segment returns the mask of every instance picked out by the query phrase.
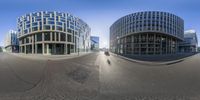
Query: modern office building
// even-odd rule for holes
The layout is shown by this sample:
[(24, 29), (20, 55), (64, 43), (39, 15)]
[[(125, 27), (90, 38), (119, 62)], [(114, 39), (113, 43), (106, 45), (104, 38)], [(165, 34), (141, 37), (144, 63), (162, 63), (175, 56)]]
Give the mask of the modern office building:
[(159, 55), (170, 54), (174, 54), (178, 52), (178, 46), (179, 42), (183, 41), (184, 31), (184, 20), (179, 17), (173, 14), (167, 12), (153, 11), (146, 11), (142, 12), (138, 12), (131, 14), (125, 16), (117, 20), (110, 28), (110, 51), (114, 53), (120, 54), (125, 56), (140, 55)]
[(99, 37), (95, 36), (91, 36), (90, 38), (91, 42), (91, 50), (99, 50)]
[(188, 30), (184, 32), (184, 41), (180, 43), (179, 49), (180, 47), (180, 52), (189, 53), (193, 53), (198, 51), (198, 42), (197, 35), (195, 30)]
[(6, 35), (4, 43), (5, 48), (6, 52), (13, 52), (18, 53), (19, 51), (19, 42), (17, 36), (17, 32), (13, 30), (10, 30)]
[(19, 35), (18, 35), (20, 47), (20, 51), (21, 53), (32, 54), (66, 54), (82, 52), (88, 52), (90, 49), (90, 33), (91, 29), (90, 28), (85, 22), (78, 18), (68, 13), (59, 12), (53, 11), (54, 12), (48, 11), (43, 11), (39, 12), (35, 12), (28, 14), (25, 15), (18, 18), (18, 31)]

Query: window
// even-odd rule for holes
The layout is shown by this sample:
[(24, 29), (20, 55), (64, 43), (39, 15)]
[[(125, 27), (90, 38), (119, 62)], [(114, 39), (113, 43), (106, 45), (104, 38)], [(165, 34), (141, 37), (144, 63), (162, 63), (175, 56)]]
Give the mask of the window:
[(38, 27), (32, 27), (32, 31), (37, 31), (38, 29)]
[(50, 20), (54, 21), (54, 18), (48, 18), (48, 20)]
[(58, 25), (61, 25), (62, 27), (62, 23), (60, 22), (55, 23)]
[(68, 29), (67, 30), (68, 33), (72, 33), (72, 30)]
[(44, 26), (44, 28), (43, 26), (44, 30), (50, 30), (50, 26)]
[(42, 33), (37, 33), (37, 41), (42, 41)]
[(66, 41), (66, 34), (64, 33), (59, 34), (61, 35), (61, 41)]
[(27, 24), (26, 27), (29, 28), (30, 26), (30, 24)]
[(53, 21), (47, 21), (49, 22), (47, 23), (52, 25), (56, 23)]
[(45, 42), (46, 41), (50, 41), (50, 33), (44, 33)]
[(68, 42), (72, 42), (72, 36), (68, 34), (67, 35), (67, 40)]
[(37, 26), (38, 24), (39, 23), (36, 22), (32, 23), (32, 26)]
[(55, 30), (55, 26), (53, 24), (52, 29), (53, 30)]
[(25, 34), (29, 31), (27, 30), (28, 29), (24, 30), (24, 34)]
[(56, 33), (52, 32), (52, 41), (55, 41), (55, 34)]
[(59, 41), (59, 34), (60, 33), (56, 32), (56, 41)]
[(29, 43), (29, 37), (26, 38), (26, 43)]
[(21, 40), (22, 44), (24, 44), (24, 39)]
[(62, 27), (58, 26), (56, 26), (56, 29), (60, 31), (62, 31)]

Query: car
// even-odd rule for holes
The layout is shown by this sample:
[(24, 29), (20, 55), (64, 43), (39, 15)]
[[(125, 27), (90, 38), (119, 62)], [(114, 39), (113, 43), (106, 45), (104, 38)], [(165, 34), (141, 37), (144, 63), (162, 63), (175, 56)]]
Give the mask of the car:
[(108, 56), (110, 55), (109, 52), (110, 51), (105, 51), (104, 54)]

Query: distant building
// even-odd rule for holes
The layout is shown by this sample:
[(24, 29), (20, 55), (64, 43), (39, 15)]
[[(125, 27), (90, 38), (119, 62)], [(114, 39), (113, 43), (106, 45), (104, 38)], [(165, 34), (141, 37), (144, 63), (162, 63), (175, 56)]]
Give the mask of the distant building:
[(4, 44), (5, 46), (5, 50), (8, 52), (13, 52), (17, 53), (19, 50), (19, 42), (17, 36), (17, 32), (12, 30), (10, 30), (6, 35)]
[(3, 50), (1, 46), (0, 48), (0, 52), (3, 52)]
[(91, 50), (99, 50), (99, 37), (95, 36), (91, 36), (90, 38), (91, 42)]
[(190, 53), (199, 51), (198, 50), (198, 41), (197, 37), (196, 32), (195, 30), (187, 30), (186, 32), (185, 30), (184, 36), (184, 40), (180, 45), (180, 51), (186, 53)]

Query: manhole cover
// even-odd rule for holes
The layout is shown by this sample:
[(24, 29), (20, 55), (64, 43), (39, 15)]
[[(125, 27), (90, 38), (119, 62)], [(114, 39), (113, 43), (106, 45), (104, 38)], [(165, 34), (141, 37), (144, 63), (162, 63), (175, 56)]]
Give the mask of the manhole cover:
[(68, 76), (74, 80), (75, 81), (79, 82), (80, 83), (84, 83), (87, 79), (89, 77), (90, 71), (88, 69), (84, 68), (77, 68), (77, 69), (69, 73)]

